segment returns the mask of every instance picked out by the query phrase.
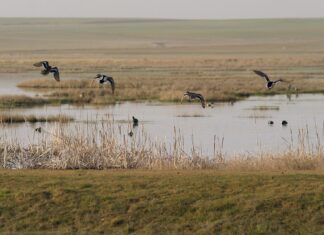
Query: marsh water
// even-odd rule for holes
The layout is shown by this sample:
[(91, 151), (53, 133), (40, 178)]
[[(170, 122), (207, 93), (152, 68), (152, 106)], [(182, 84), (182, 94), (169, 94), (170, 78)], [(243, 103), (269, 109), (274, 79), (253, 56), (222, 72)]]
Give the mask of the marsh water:
[[(183, 136), (186, 151), (190, 151), (193, 145), (204, 154), (211, 155), (214, 150), (214, 143), (225, 154), (242, 154), (264, 152), (275, 152), (285, 150), (292, 144), (298, 144), (298, 135), (302, 132), (307, 133), (307, 142), (314, 147), (324, 136), (324, 96), (319, 94), (306, 94), (298, 96), (294, 95), (290, 97), (283, 95), (260, 97), (251, 97), (235, 103), (218, 103), (204, 109), (196, 102), (177, 104), (152, 102), (134, 103), (128, 102), (105, 106), (75, 106), (71, 105), (51, 106), (45, 106), (33, 108), (23, 108), (0, 111), (26, 115), (31, 114), (44, 116), (49, 115), (63, 114), (73, 117), (79, 125), (85, 125), (109, 118), (114, 119), (115, 125), (124, 126), (125, 136), (131, 129), (131, 119), (133, 115), (140, 120), (139, 126), (133, 130), (135, 136), (140, 130), (144, 130), (151, 139), (166, 142), (172, 145), (174, 138), (175, 131)], [(57, 124), (53, 123), (23, 123), (21, 124), (3, 124), (0, 137), (24, 144), (36, 143), (39, 139), (33, 128), (40, 126), (49, 130)], [(17, 80), (10, 77), (4, 78), (0, 79), (1, 94), (23, 94), (34, 95), (29, 91), (25, 91), (16, 87)], [(288, 126), (282, 126), (283, 119), (288, 122)], [(274, 122), (273, 126), (268, 124), (269, 120)], [(70, 123), (62, 125), (70, 126), (76, 124)]]

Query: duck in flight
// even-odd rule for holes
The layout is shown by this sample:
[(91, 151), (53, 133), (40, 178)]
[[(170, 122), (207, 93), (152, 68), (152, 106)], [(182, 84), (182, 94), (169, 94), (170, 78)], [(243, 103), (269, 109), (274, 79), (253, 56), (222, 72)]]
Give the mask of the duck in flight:
[(41, 72), (44, 76), (50, 74), (48, 73), (53, 73), (55, 79), (58, 83), (60, 80), (59, 69), (56, 67), (54, 67), (50, 66), (48, 61), (41, 61), (39, 62), (34, 64), (35, 67), (39, 67), (43, 66), (44, 68)]
[(280, 82), (284, 82), (284, 80), (280, 79), (273, 81), (270, 80), (267, 74), (261, 71), (255, 70), (252, 71), (255, 73), (266, 80), (266, 86), (268, 89), (272, 89), (276, 83)]
[(104, 75), (102, 74), (97, 74), (95, 78), (95, 79), (99, 79), (97, 80), (99, 84), (106, 84), (110, 83), (112, 89), (112, 93), (114, 94), (115, 88), (115, 83), (113, 77)]
[(200, 94), (188, 91), (186, 92), (185, 92), (181, 100), (181, 104), (182, 102), (184, 97), (188, 97), (189, 99), (190, 100), (199, 99), (203, 108), (207, 107), (206, 106), (206, 102), (203, 96)]

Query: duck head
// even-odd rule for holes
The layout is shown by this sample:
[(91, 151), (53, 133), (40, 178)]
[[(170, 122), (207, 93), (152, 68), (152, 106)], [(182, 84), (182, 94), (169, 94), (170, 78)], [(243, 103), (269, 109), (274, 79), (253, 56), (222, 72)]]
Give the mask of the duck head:
[(101, 77), (102, 75), (101, 74), (97, 74), (94, 78), (95, 79), (97, 79)]

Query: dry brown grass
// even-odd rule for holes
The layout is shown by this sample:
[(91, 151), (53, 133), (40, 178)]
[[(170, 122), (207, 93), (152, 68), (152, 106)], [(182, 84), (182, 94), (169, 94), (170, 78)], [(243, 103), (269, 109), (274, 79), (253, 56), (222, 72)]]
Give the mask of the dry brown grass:
[(142, 128), (132, 138), (127, 135), (128, 130), (120, 126), (116, 127), (112, 121), (104, 120), (100, 124), (88, 125), (85, 133), (77, 123), (72, 129), (58, 123), (53, 130), (42, 129), (41, 137), (37, 145), (22, 146), (17, 143), (1, 142), (0, 147), (0, 165), (4, 168), (29, 168), (33, 169), (38, 168), (61, 169), (109, 169), (113, 168), (132, 169), (208, 169), (237, 171), (292, 170), (311, 170), (322, 169), (324, 165), (323, 149), (319, 141), (315, 147), (309, 144), (306, 133), (302, 131), (299, 140), (299, 144), (297, 147), (289, 146), (286, 151), (276, 154), (266, 153), (250, 155), (246, 156), (242, 155), (228, 156), (223, 154), (221, 145), (215, 143), (213, 156), (205, 156), (195, 150), (195, 146), (192, 146), (191, 152), (186, 152), (184, 148), (183, 138), (179, 133), (175, 132), (175, 137), (172, 144), (168, 144), (164, 142), (151, 141)]
[(6, 108), (25, 107), (29, 107), (47, 104), (49, 103), (49, 101), (45, 99), (36, 97), (32, 97), (21, 95), (3, 95), (1, 96), (0, 97), (0, 108)]
[[(64, 74), (60, 84), (48, 79), (35, 79), (22, 82), (18, 86), (25, 88), (50, 89), (55, 88), (56, 92), (49, 96), (53, 98), (66, 97), (76, 101), (82, 92), (86, 93), (92, 89), (92, 93), (83, 97), (85, 101), (100, 97), (105, 89), (107, 104), (112, 102), (109, 96), (110, 87), (99, 89), (97, 84), (93, 83), (91, 79), (97, 72), (106, 71), (113, 76), (116, 82), (116, 93), (113, 99), (117, 101), (130, 100), (140, 100), (179, 101), (186, 90), (195, 91), (201, 93), (210, 101), (235, 101), (251, 95), (264, 95), (294, 93), (296, 88), (301, 93), (315, 92), (320, 93), (324, 92), (324, 71), (322, 65), (324, 61), (324, 57), (318, 56), (310, 57), (306, 55), (286, 56), (267, 56), (263, 58), (256, 56), (230, 56), (192, 56), (185, 57), (181, 56), (173, 57), (161, 56), (160, 58), (140, 59), (113, 59), (107, 60), (102, 58), (81, 60), (75, 59), (63, 59), (57, 62), (64, 66), (66, 75), (70, 78), (64, 81)], [(260, 69), (265, 71), (274, 79), (280, 77), (289, 82), (280, 84), (270, 91), (266, 90), (264, 81), (252, 72), (253, 69)], [(290, 83), (293, 89), (287, 91)], [(33, 62), (29, 60), (28, 64)]]
[[(2, 19), (0, 26), (6, 34), (15, 38), (15, 30), (8, 30), (8, 23), (13, 28), (18, 27), (28, 39), (25, 44), (5, 37), (0, 42), (10, 48), (5, 50), (0, 48), (0, 73), (27, 73), (34, 81), (26, 81), (19, 85), (28, 88), (54, 88), (58, 90), (49, 96), (59, 102), (106, 103), (127, 100), (146, 100), (179, 101), (184, 91), (189, 90), (201, 93), (210, 101), (235, 101), (250, 95), (264, 95), (287, 92), (288, 84), (281, 84), (271, 91), (267, 90), (263, 81), (252, 72), (253, 68), (263, 70), (274, 78), (280, 77), (288, 81), (301, 92), (324, 92), (324, 57), (321, 51), (324, 45), (322, 19), (296, 20), (262, 20), (228, 21), (137, 21), (131, 22), (122, 20), (117, 22), (103, 19), (99, 21), (86, 20), (32, 19), (22, 21), (18, 19)], [(94, 88), (94, 93), (78, 98), (85, 88), (89, 86), (90, 79), (97, 73), (109, 73), (116, 81), (116, 95), (113, 99), (107, 94), (103, 99)], [(48, 78), (44, 80), (34, 80), (42, 77), (39, 73), (39, 69), (32, 66), (34, 62), (45, 58), (60, 68), (62, 83), (58, 84)], [(46, 26), (52, 27), (53, 23), (62, 33), (59, 37)], [(79, 34), (69, 34), (76, 26)], [(156, 47), (159, 42), (166, 45), (162, 47)], [(47, 33), (39, 34), (40, 27)], [(69, 88), (69, 91), (63, 91), (59, 88)], [(20, 27), (28, 22), (28, 27)], [(170, 33), (165, 36), (166, 28)], [(179, 31), (184, 26), (187, 30)], [(96, 33), (89, 35), (89, 30)], [(71, 79), (78, 81), (67, 81)]]

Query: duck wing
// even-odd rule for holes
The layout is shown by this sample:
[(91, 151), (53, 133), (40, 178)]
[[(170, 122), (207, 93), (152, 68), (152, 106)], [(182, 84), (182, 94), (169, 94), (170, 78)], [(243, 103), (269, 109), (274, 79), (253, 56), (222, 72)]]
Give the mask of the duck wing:
[(48, 69), (50, 67), (48, 61), (41, 61), (32, 65), (36, 66), (34, 67), (39, 67), (44, 66), (45, 69)]
[(206, 102), (203, 96), (203, 95), (200, 94), (196, 94), (196, 98), (200, 100), (201, 103), (203, 108), (207, 107), (206, 106)]
[(254, 73), (260, 76), (265, 79), (267, 79), (265, 80), (269, 82), (270, 80), (267, 74), (261, 71), (255, 70), (253, 70)]
[(58, 68), (56, 67), (53, 68), (52, 69), (51, 67), (50, 72), (53, 73), (55, 79), (58, 83), (60, 81), (60, 77)]
[(115, 82), (113, 78), (111, 77), (107, 77), (107, 81), (110, 82), (112, 90), (113, 95), (114, 94), (115, 88)]
[(273, 83), (284, 82), (286, 82), (282, 79), (278, 79), (278, 80), (273, 81)]

